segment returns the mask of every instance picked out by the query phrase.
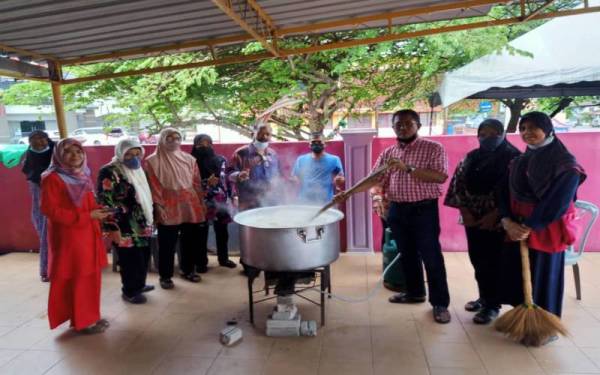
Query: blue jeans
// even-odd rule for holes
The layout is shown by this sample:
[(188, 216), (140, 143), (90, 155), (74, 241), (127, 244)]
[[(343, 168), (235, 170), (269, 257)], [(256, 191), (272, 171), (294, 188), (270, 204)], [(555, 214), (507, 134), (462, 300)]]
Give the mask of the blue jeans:
[(437, 199), (410, 203), (392, 202), (390, 208), (387, 220), (399, 250), (406, 278), (407, 294), (412, 297), (424, 297), (426, 293), (423, 270), (423, 263), (427, 274), (429, 294), (429, 302), (434, 306), (448, 307), (450, 301), (444, 260), (439, 239), (440, 232), (438, 204)]
[(41, 196), (41, 188), (39, 184), (28, 181), (29, 188), (32, 196), (32, 209), (31, 216), (34, 227), (38, 235), (40, 242), (39, 250), (40, 256), (40, 264), (39, 268), (40, 276), (48, 277), (48, 253), (47, 230), (47, 219), (41, 212), (40, 206)]

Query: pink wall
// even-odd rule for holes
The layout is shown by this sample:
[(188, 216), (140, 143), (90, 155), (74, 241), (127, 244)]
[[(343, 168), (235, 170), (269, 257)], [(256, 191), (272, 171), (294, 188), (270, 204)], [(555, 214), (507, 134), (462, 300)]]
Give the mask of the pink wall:
[[(26, 181), (18, 166), (9, 170), (0, 164), (0, 186), (2, 186), (2, 194), (0, 194), (0, 252), (13, 251), (25, 251), (38, 248), (38, 239), (30, 220), (31, 200)], [(309, 151), (308, 144), (304, 142), (273, 143), (274, 149), (278, 152), (284, 172), (288, 176), (297, 156)], [(89, 164), (95, 182), (97, 171), (114, 156), (114, 147), (104, 146), (86, 147)], [(215, 148), (217, 152), (229, 158), (241, 144), (216, 144)], [(344, 147), (341, 141), (328, 142), (327, 151), (332, 154), (339, 156), (343, 160)], [(342, 247), (345, 248), (346, 244), (345, 222), (342, 222)], [(149, 155), (154, 150), (154, 146), (146, 146), (146, 154)], [(191, 146), (184, 144), (184, 150), (189, 151)]]
[[(577, 158), (579, 162), (586, 170), (588, 177), (586, 181), (579, 190), (578, 199), (589, 201), (600, 206), (600, 199), (597, 194), (600, 183), (600, 133), (560, 133), (559, 137), (567, 147)], [(458, 210), (443, 206), (443, 196), (440, 200), (441, 236), (441, 243), (444, 251), (464, 251), (466, 247), (466, 241), (463, 227), (457, 224), (458, 216)], [(457, 164), (466, 153), (478, 145), (476, 137), (472, 136), (439, 136), (430, 138), (443, 144), (448, 154), (449, 164), (449, 175), (453, 174)], [(600, 225), (596, 224), (590, 235), (586, 251), (600, 251)], [(373, 147), (374, 162), (383, 149), (393, 144), (396, 139), (388, 138), (376, 138)], [(379, 250), (381, 240), (382, 228), (379, 220), (374, 218), (374, 239), (375, 246)], [(526, 148), (518, 135), (510, 135), (509, 140), (522, 151)], [(450, 181), (450, 177), (444, 187), (445, 192)]]
[[(0, 251), (24, 251), (37, 248), (37, 237), (30, 222), (30, 198), (25, 180), (19, 168), (7, 169), (0, 165), (0, 184), (3, 190), (0, 196)], [(600, 200), (595, 193), (600, 185), (600, 151), (600, 133), (566, 133), (559, 135), (561, 139), (576, 156), (588, 173), (588, 179), (579, 190), (579, 198), (600, 205)], [(466, 249), (466, 244), (463, 228), (457, 224), (458, 214), (456, 210), (440, 205), (442, 233), (441, 242), (445, 251), (462, 251)], [(444, 144), (449, 157), (449, 169), (452, 174), (456, 165), (468, 151), (476, 147), (477, 142), (475, 136), (443, 136), (431, 138)], [(283, 167), (287, 174), (297, 155), (307, 151), (307, 144), (300, 142), (290, 142), (286, 143), (275, 143), (274, 147), (283, 158)], [(94, 173), (98, 171), (99, 167), (110, 160), (113, 154), (113, 147), (100, 146), (87, 148), (91, 168)], [(373, 162), (384, 148), (392, 144), (396, 140), (389, 138), (376, 138), (373, 142)], [(600, 251), (600, 225), (596, 225), (591, 234), (588, 247), (589, 251)], [(328, 151), (344, 159), (343, 142), (331, 142), (328, 147)], [(374, 244), (378, 251), (381, 238), (381, 227), (378, 219), (374, 217)], [(229, 156), (239, 145), (215, 145), (219, 153)], [(516, 135), (508, 137), (519, 149), (524, 149), (523, 144)], [(345, 249), (345, 222), (342, 222), (342, 244)], [(147, 147), (147, 153), (152, 152), (152, 147)]]

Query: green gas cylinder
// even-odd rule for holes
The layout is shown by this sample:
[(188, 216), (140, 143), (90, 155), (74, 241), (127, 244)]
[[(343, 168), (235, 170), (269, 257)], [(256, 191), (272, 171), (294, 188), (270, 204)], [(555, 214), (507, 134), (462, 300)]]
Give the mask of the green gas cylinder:
[[(398, 292), (406, 292), (406, 287), (405, 278), (400, 259), (398, 259), (392, 266), (384, 277), (383, 284), (387, 289)], [(396, 243), (392, 238), (392, 233), (390, 228), (386, 228), (384, 234), (385, 242), (382, 250), (383, 256), (383, 271), (391, 263), (398, 254)]]

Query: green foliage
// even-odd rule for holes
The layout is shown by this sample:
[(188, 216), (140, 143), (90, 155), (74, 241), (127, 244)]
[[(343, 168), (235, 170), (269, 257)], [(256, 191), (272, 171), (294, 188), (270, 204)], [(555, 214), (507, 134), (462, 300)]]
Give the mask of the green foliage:
[(29, 105), (33, 106), (50, 105), (52, 104), (52, 93), (50, 84), (43, 82), (33, 81), (29, 81), (12, 85), (2, 93), (1, 102), (6, 105)]

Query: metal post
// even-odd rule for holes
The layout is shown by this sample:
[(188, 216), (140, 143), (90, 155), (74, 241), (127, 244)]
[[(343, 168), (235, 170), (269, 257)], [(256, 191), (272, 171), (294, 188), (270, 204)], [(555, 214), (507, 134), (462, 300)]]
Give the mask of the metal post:
[(64, 106), (61, 89), (61, 84), (57, 82), (51, 82), (54, 106), (60, 137), (62, 139), (67, 137), (67, 129), (64, 110)]

